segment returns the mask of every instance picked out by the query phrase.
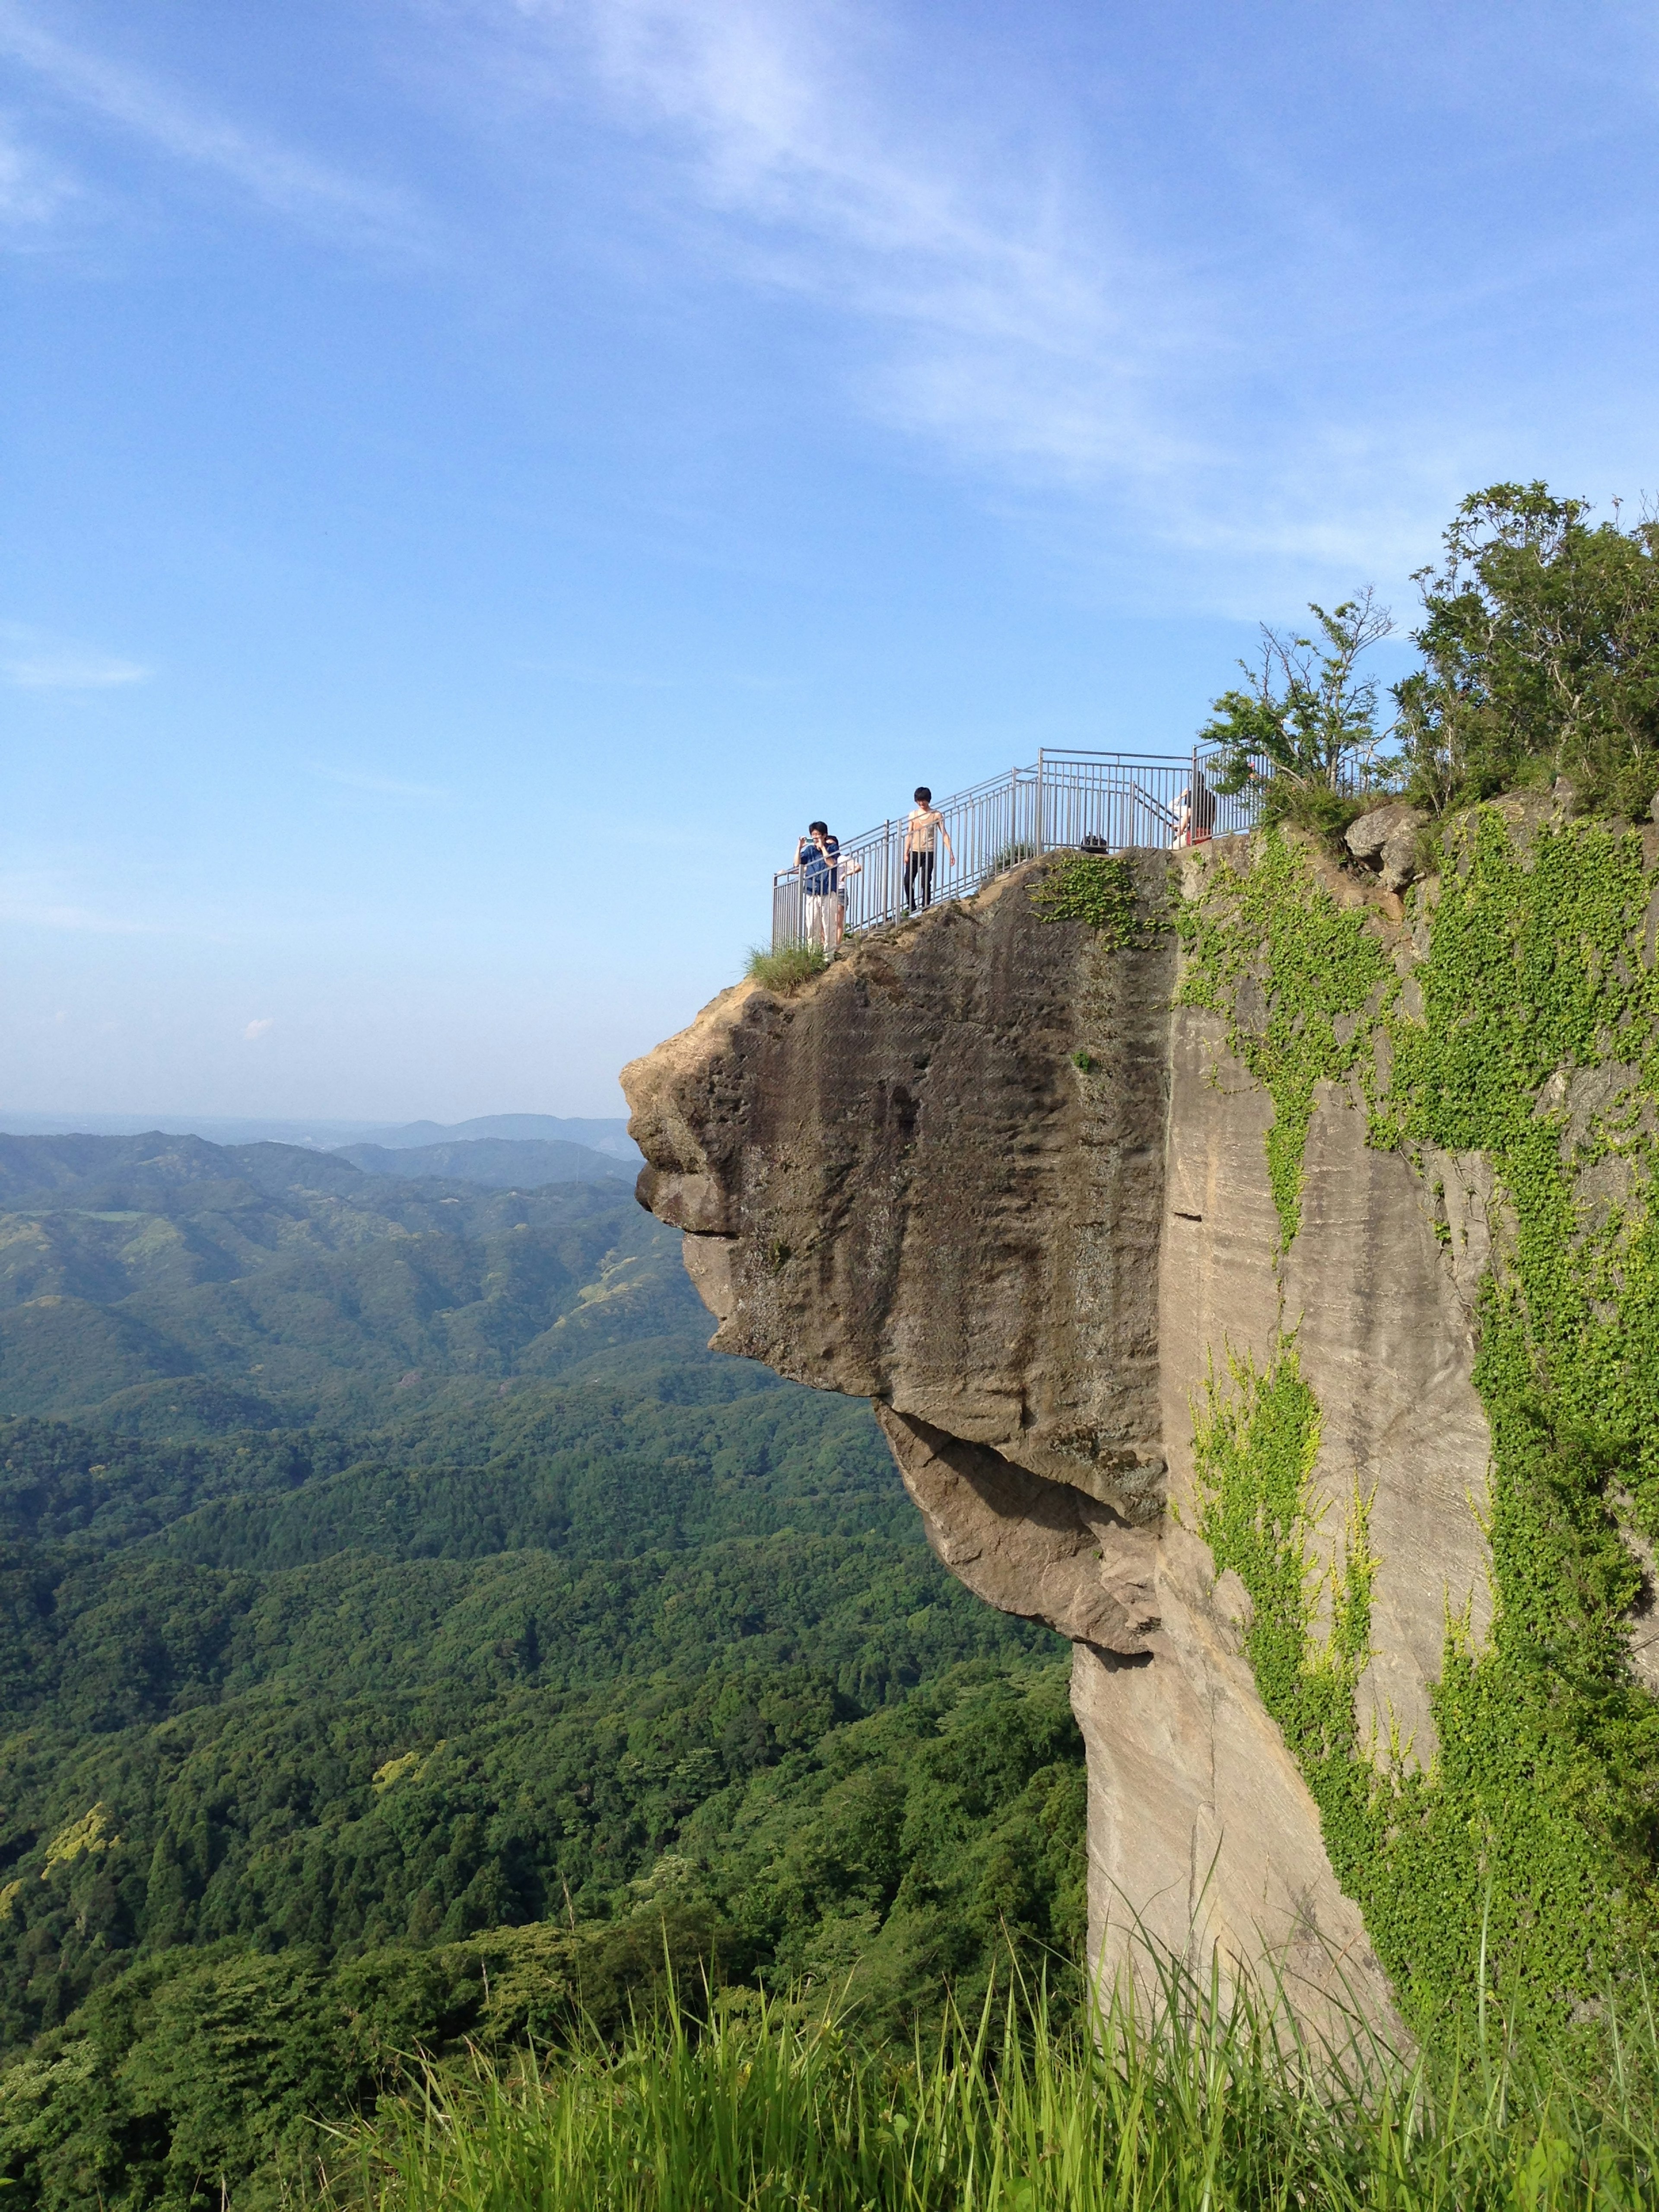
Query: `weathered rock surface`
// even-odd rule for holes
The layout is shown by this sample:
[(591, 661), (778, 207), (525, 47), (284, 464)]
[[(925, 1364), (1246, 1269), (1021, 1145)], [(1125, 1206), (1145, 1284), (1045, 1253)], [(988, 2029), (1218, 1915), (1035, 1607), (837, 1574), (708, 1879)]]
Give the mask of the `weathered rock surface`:
[[(937, 908), (915, 927), (863, 940), (795, 1000), (741, 984), (713, 1002), (691, 1027), (623, 1073), (635, 1137), (647, 1158), (639, 1196), (661, 1218), (693, 1232), (687, 1264), (720, 1326), (712, 1342), (808, 1383), (872, 1399), (963, 1440), (988, 1446), (1033, 1474), (1074, 1485), (1134, 1522), (1157, 1518), (1164, 1496), (1157, 1313), (1168, 1019), (1175, 948), (1167, 931), (1130, 959), (1102, 951), (1093, 933), (1034, 918), (1020, 874), (1008, 877), (969, 904)], [(1086, 1075), (1072, 1063), (1079, 1050), (1096, 1063)]]
[[(1358, 1483), (1372, 1493), (1379, 1650), (1364, 1685), (1385, 1735), (1392, 1719), (1430, 1749), (1425, 1683), (1438, 1673), (1447, 1607), (1486, 1604), (1480, 1511), (1486, 1430), (1471, 1382), (1470, 1290), (1405, 1158), (1366, 1147), (1363, 1115), (1345, 1092), (1320, 1096), (1308, 1145), (1303, 1227), (1283, 1267), (1263, 1141), (1272, 1111), (1209, 1013), (1171, 1011), (1178, 955), (1167, 928), (1117, 949), (1079, 923), (1046, 923), (1031, 904), (1029, 866), (978, 897), (860, 941), (794, 1000), (740, 985), (623, 1076), (642, 1152), (641, 1201), (687, 1230), (686, 1263), (720, 1324), (712, 1342), (810, 1383), (872, 1398), (940, 1559), (988, 1602), (1052, 1626), (1074, 1643), (1073, 1700), (1089, 1758), (1091, 1942), (1110, 1968), (1133, 1925), (1206, 1966), (1210, 1954), (1273, 1961), (1292, 1988), (1355, 1998), (1381, 2016), (1389, 1999), (1358, 1915), (1330, 1873), (1314, 1803), (1259, 1697), (1242, 1645), (1243, 1593), (1214, 1577), (1193, 1524), (1192, 1402), (1212, 1360), (1297, 1328), (1304, 1370), (1328, 1408), (1320, 1474), (1338, 1509)], [(1145, 907), (1158, 905), (1175, 862), (1151, 854), (1136, 861)], [(1473, 1170), (1444, 1186), (1476, 1227), (1483, 1197)]]
[(1397, 894), (1416, 876), (1419, 838), (1426, 819), (1422, 811), (1408, 805), (1395, 802), (1371, 809), (1357, 819), (1344, 835), (1349, 851), (1358, 859), (1376, 864), (1383, 888)]
[(965, 1442), (878, 1404), (875, 1409), (908, 1492), (921, 1511), (928, 1540), (942, 1562), (975, 1593), (1005, 1612), (1041, 1621), (1075, 1642), (1124, 1659), (1149, 1656), (1160, 1621), (1156, 1587), (1157, 1542), (1149, 1531), (1129, 1528), (1109, 1509), (1069, 1485), (1034, 1477), (987, 1446)]

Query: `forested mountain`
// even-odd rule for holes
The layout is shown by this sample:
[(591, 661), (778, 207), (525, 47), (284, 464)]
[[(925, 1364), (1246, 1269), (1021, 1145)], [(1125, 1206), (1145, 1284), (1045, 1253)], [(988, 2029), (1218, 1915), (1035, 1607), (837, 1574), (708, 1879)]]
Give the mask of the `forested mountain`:
[(334, 1157), (346, 1159), (367, 1173), (408, 1177), (449, 1177), (502, 1188), (532, 1188), (550, 1182), (626, 1178), (631, 1182), (635, 1170), (629, 1162), (580, 1144), (555, 1140), (478, 1138), (407, 1148), (362, 1142), (337, 1148)]
[(130, 1393), (137, 1413), (161, 1384), (209, 1376), (255, 1401), (362, 1419), (398, 1389), (429, 1394), (434, 1378), (550, 1375), (633, 1333), (702, 1332), (701, 1311), (678, 1265), (677, 1241), (633, 1205), (625, 1180), (492, 1191), (469, 1181), (368, 1176), (340, 1156), (269, 1144), (231, 1147), (157, 1134), (137, 1138), (0, 1138), (0, 1405), (9, 1413), (85, 1413)]
[(672, 1237), (635, 1207), (626, 1181), (501, 1193), (448, 1181), (381, 1179), (311, 1151), (150, 1139), (0, 1140), (5, 1293), (0, 1468), (0, 2155), (28, 2203), (140, 2205), (263, 2202), (313, 2116), (370, 2095), (402, 2051), (559, 2031), (577, 2002), (604, 2021), (672, 1954), (754, 1981), (850, 1976), (872, 2023), (926, 2014), (952, 1976), (973, 1984), (1001, 1941), (1074, 1942), (1082, 1906), (1082, 1765), (1056, 1640), (969, 1599), (928, 1553), (867, 1409), (712, 1353)]
[[(331, 1151), (362, 1143), (390, 1149), (418, 1148), (476, 1140), (566, 1143), (598, 1152), (638, 1168), (641, 1158), (622, 1118), (566, 1118), (538, 1114), (503, 1114), (447, 1125), (428, 1120), (395, 1124), (239, 1118), (230, 1120), (191, 1116), (166, 1122), (173, 1134), (189, 1134), (228, 1148), (271, 1141), (309, 1150)], [(35, 1135), (93, 1134), (103, 1136), (132, 1136), (156, 1131), (158, 1119), (107, 1115), (82, 1117), (0, 1113), (0, 1128)]]

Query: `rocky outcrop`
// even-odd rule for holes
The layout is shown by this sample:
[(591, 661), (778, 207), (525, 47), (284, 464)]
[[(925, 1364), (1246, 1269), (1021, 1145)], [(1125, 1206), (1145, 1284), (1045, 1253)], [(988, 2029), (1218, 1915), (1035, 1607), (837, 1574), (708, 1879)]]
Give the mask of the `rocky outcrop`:
[(1384, 889), (1398, 894), (1419, 874), (1419, 847), (1427, 818), (1419, 808), (1396, 802), (1370, 809), (1348, 827), (1344, 840), (1349, 852), (1358, 860), (1374, 866)]
[[(1020, 872), (967, 903), (936, 908), (915, 926), (863, 939), (799, 998), (781, 999), (747, 983), (723, 994), (684, 1032), (623, 1072), (635, 1136), (648, 1162), (638, 1185), (642, 1203), (689, 1234), (686, 1264), (720, 1325), (712, 1343), (811, 1385), (862, 1396), (1098, 1500), (1129, 1527), (1158, 1519), (1166, 1494), (1158, 1358), (1158, 1289), (1173, 939), (1164, 931), (1131, 957), (1114, 955), (1083, 927), (1037, 922)], [(1151, 859), (1147, 890), (1161, 894), (1162, 860)]]
[[(1176, 1002), (1182, 957), (1167, 918), (1177, 864), (1189, 888), (1248, 855), (1210, 853), (1134, 860), (1137, 925), (1126, 933), (1047, 921), (1030, 895), (1044, 864), (1012, 872), (977, 898), (863, 939), (793, 999), (744, 983), (714, 1000), (690, 1028), (624, 1072), (646, 1205), (686, 1231), (686, 1263), (719, 1324), (712, 1342), (811, 1384), (871, 1398), (939, 1558), (989, 1603), (1052, 1626), (1074, 1644), (1073, 1705), (1088, 1747), (1091, 1943), (1109, 1970), (1135, 1928), (1194, 1960), (1266, 1960), (1310, 2006), (1332, 1999), (1387, 2016), (1391, 1995), (1356, 1905), (1334, 1876), (1315, 1800), (1259, 1689), (1244, 1645), (1251, 1608), (1200, 1537), (1194, 1409), (1228, 1358), (1267, 1362), (1291, 1340), (1322, 1416), (1315, 1479), (1326, 1498), (1369, 1501), (1372, 1628), (1358, 1704), (1400, 1771), (1435, 1751), (1429, 1687), (1442, 1670), (1449, 1614), (1478, 1641), (1490, 1611), (1485, 1529), (1487, 1422), (1473, 1383), (1476, 1302), (1498, 1202), (1483, 1157), (1376, 1147), (1360, 1076), (1316, 1084), (1299, 1166), (1299, 1213), (1289, 1243), (1267, 1146), (1274, 1100), (1233, 1051), (1222, 1011)], [(1410, 872), (1419, 824), (1396, 808), (1358, 826), (1370, 884), (1309, 856), (1337, 908), (1359, 913), (1401, 975), (1422, 950), (1392, 892)], [(1344, 1516), (1318, 1522), (1317, 1544), (1330, 1556)]]

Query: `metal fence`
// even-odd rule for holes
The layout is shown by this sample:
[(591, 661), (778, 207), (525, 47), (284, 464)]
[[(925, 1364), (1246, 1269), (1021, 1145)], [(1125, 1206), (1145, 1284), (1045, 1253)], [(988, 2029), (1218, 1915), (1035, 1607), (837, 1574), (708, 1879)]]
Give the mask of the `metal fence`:
[[(1218, 795), (1211, 785), (1207, 750), (1179, 758), (1044, 750), (1033, 766), (1012, 770), (936, 803), (944, 824), (930, 874), (924, 860), (906, 860), (902, 817), (840, 841), (839, 864), (844, 928), (852, 933), (887, 923), (924, 904), (969, 896), (1004, 871), (1044, 853), (1080, 848), (1087, 838), (1092, 849), (1164, 848), (1250, 829), (1259, 815), (1261, 793), (1255, 787), (1232, 798)], [(772, 942), (775, 951), (804, 941), (805, 925), (799, 870), (781, 871), (774, 879)]]

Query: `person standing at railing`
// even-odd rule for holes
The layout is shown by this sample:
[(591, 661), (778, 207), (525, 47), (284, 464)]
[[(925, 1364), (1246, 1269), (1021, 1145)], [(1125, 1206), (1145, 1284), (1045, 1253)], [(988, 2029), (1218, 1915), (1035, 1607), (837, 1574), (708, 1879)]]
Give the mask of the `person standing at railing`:
[(1213, 834), (1216, 814), (1216, 798), (1206, 781), (1201, 777), (1182, 791), (1177, 803), (1173, 843), (1176, 848), (1186, 848), (1209, 841)]
[(805, 943), (821, 951), (826, 959), (833, 957), (840, 944), (842, 927), (842, 911), (839, 878), (839, 844), (823, 821), (815, 821), (798, 843), (796, 865), (800, 875)]
[(903, 888), (907, 909), (913, 914), (916, 909), (916, 886), (921, 884), (921, 904), (925, 908), (931, 905), (939, 842), (942, 836), (950, 864), (954, 865), (954, 849), (942, 813), (933, 807), (931, 791), (928, 787), (918, 787), (914, 794), (915, 804), (906, 822), (903, 848)]

